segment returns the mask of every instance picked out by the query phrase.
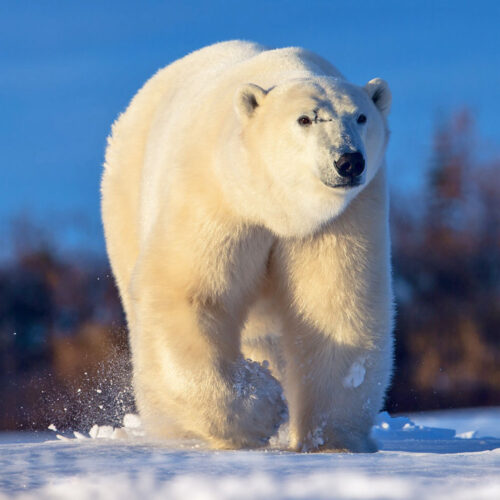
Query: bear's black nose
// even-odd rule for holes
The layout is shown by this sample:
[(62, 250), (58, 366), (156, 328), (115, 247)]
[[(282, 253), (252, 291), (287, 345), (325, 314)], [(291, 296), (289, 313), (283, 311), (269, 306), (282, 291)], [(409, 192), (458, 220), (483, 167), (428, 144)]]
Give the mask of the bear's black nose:
[(338, 160), (334, 162), (336, 169), (340, 176), (347, 178), (353, 178), (358, 176), (362, 174), (364, 170), (365, 166), (365, 161), (362, 154), (358, 152), (352, 153), (346, 153), (340, 156)]

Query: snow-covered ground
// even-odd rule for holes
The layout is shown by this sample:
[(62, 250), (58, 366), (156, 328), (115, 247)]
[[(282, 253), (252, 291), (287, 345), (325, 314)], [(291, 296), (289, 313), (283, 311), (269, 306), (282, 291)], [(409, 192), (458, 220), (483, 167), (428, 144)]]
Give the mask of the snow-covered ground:
[(128, 416), (123, 428), (117, 430), (95, 426), (91, 432), (62, 437), (55, 430), (44, 433), (0, 433), (0, 499), (161, 499), (213, 500), (262, 498), (269, 499), (411, 499), (500, 500), (500, 408), (428, 413), (394, 418), (382, 413), (372, 432), (382, 448), (377, 454), (300, 454), (283, 451), (286, 441), (286, 433), (283, 429), (267, 449), (259, 451), (211, 451), (196, 441), (152, 443), (143, 438), (136, 418)]

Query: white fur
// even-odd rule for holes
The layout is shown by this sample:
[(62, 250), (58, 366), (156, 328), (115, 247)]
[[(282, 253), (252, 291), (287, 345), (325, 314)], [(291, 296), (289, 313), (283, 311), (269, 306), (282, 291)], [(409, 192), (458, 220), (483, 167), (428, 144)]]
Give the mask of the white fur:
[[(210, 440), (215, 447), (259, 446), (267, 442), (287, 414), (280, 387), (284, 388), (289, 410), (292, 448), (367, 451), (375, 449), (368, 435), (376, 412), (380, 410), (391, 369), (392, 298), (390, 276), (388, 209), (384, 157), (388, 137), (386, 119), (390, 106), (390, 92), (385, 82), (376, 78), (362, 88), (347, 82), (335, 68), (318, 56), (300, 48), (268, 50), (253, 43), (234, 41), (203, 48), (161, 70), (145, 84), (113, 126), (107, 150), (102, 186), (102, 207), (107, 247), (129, 323), (136, 400), (147, 430), (157, 436), (193, 434)], [(345, 152), (362, 151), (366, 161), (365, 184), (348, 189), (336, 187), (335, 161)], [(305, 128), (296, 121), (304, 114), (314, 122)], [(367, 116), (366, 125), (355, 122), (361, 112)]]

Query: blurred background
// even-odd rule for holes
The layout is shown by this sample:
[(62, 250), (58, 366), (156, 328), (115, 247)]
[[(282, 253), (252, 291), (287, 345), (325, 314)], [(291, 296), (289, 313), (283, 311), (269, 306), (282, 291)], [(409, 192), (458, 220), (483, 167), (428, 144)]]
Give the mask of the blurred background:
[(272, 47), (299, 45), (314, 51), (333, 62), (350, 80), (360, 85), (377, 76), (387, 79), (394, 94), (390, 122), (392, 133), (388, 155), (392, 200), (393, 261), (397, 308), (395, 377), (385, 405), (391, 413), (500, 404), (500, 123), (499, 114), (500, 64), (500, 4), (496, 1), (334, 1), (253, 0), (248, 2), (213, 0), (157, 1), (107, 1), (3, 0), (0, 9), (0, 429), (42, 429), (52, 422), (60, 428), (88, 428), (92, 424), (117, 423), (125, 412), (133, 409), (127, 339), (123, 315), (106, 257), (99, 212), (99, 186), (105, 143), (111, 124), (141, 85), (159, 68), (193, 50), (218, 41), (236, 38), (254, 40)]

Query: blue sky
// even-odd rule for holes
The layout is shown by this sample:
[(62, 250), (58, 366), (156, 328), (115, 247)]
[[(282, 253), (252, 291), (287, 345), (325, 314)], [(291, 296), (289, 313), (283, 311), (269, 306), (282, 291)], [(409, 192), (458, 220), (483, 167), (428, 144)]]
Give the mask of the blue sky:
[(499, 105), (500, 85), (500, 1), (366, 1), (350, 0), (308, 1), (273, 0), (226, 1), (219, 0), (149, 1), (4, 0), (0, 5), (0, 230), (4, 231), (8, 220), (22, 211), (53, 226), (66, 227), (77, 215), (82, 224), (78, 244), (103, 249), (99, 215), (99, 180), (106, 138), (111, 124), (139, 87), (159, 68), (195, 49), (217, 41), (238, 38), (254, 40), (269, 46), (301, 45), (329, 59), (353, 82), (362, 84), (377, 75), (388, 80), (393, 93), (393, 109), (390, 119), (392, 135), (388, 156), (393, 188), (414, 191), (421, 187), (429, 157), (434, 125), (455, 110), (468, 106), (472, 111), (485, 147), (498, 152), (500, 143)]

